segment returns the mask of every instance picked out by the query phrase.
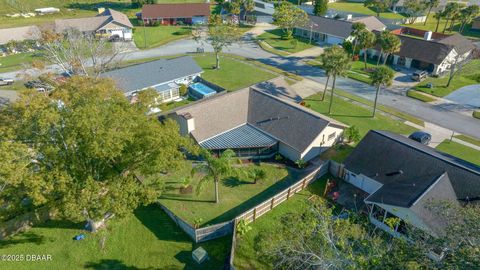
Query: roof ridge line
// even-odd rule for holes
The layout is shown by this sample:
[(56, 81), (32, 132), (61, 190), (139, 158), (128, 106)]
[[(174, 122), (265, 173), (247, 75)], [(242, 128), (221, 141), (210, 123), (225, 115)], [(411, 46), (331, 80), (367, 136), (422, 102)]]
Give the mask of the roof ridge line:
[[(441, 160), (456, 167), (458, 167), (469, 171), (480, 176), (480, 167), (474, 164), (467, 161), (465, 161), (479, 168), (479, 171), (469, 168), (458, 163), (447, 159), (442, 155), (439, 157), (433, 155), (427, 151), (411, 145), (401, 141), (385, 133), (385, 131), (377, 130), (370, 130), (373, 132), (384, 137), (394, 140), (397, 142), (410, 148), (421, 152), (430, 156)], [(440, 154), (448, 154), (437, 150), (432, 148), (432, 151), (436, 152)]]

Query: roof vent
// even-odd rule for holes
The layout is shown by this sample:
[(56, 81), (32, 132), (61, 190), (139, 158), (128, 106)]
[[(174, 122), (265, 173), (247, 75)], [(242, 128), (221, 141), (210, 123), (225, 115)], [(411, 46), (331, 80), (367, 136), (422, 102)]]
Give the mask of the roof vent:
[(390, 176), (401, 175), (403, 174), (403, 171), (401, 170), (397, 170), (399, 171), (389, 172), (391, 173), (386, 173), (386, 176)]

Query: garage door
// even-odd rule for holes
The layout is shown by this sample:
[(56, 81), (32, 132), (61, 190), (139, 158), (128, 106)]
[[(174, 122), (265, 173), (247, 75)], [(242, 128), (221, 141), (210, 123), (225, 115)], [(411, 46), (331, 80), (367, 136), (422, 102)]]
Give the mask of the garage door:
[(338, 45), (343, 43), (343, 39), (341, 38), (331, 36), (327, 36), (327, 43), (335, 45)]

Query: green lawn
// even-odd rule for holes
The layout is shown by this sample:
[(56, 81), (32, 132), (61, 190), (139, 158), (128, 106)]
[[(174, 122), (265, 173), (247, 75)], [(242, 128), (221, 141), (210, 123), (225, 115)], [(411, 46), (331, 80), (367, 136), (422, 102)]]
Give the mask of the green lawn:
[(469, 136), (463, 135), (455, 135), (454, 137), (464, 141), (467, 142), (468, 142), (475, 145), (480, 146), (480, 139), (473, 138)]
[[(363, 3), (359, 3), (342, 1), (341, 2), (337, 2), (329, 3), (328, 6), (329, 8), (339, 10), (337, 11), (342, 11), (360, 13), (368, 15), (372, 15), (376, 16), (376, 12), (372, 9), (365, 7)], [(380, 13), (380, 17), (388, 19), (401, 19), (405, 17), (401, 14), (390, 12), (383, 12), (385, 13)]]
[(407, 92), (407, 96), (424, 102), (432, 102), (436, 100), (436, 99), (426, 95), (421, 92), (414, 90), (408, 90)]
[(362, 137), (371, 129), (387, 130), (393, 132), (401, 134), (409, 134), (416, 130), (416, 129), (390, 117), (377, 113), (375, 118), (371, 118), (372, 110), (365, 108), (342, 99), (339, 97), (334, 97), (332, 109), (332, 115), (327, 115), (330, 97), (328, 92), (324, 101), (320, 101), (321, 96), (318, 94), (311, 96), (305, 99), (306, 103), (310, 106), (310, 108), (318, 112), (329, 116), (339, 121), (351, 126), (354, 125), (358, 128)]
[[(461, 71), (456, 74), (451, 83), (449, 87), (446, 87), (449, 77), (448, 73), (442, 77), (436, 78), (431, 77), (416, 85), (413, 89), (420, 91), (439, 97), (443, 97), (460, 88), (467, 85), (480, 84), (480, 59), (475, 59), (464, 65)], [(428, 88), (425, 86), (429, 83), (433, 83), (433, 88)]]
[(436, 147), (436, 149), (465, 160), (475, 164), (480, 165), (480, 151), (471, 148), (467, 146), (462, 145), (462, 144), (447, 140), (446, 140)]
[(189, 194), (181, 194), (179, 189), (183, 178), (190, 176), (191, 168), (191, 163), (186, 162), (183, 167), (178, 170), (174, 173), (165, 177), (167, 185), (166, 190), (159, 201), (181, 218), (193, 225), (196, 219), (202, 218), (202, 225), (221, 223), (233, 219), (238, 215), (260, 203), (287, 187), (300, 178), (299, 174), (286, 168), (276, 166), (264, 163), (257, 165), (252, 164), (238, 169), (244, 172), (259, 167), (266, 171), (267, 177), (264, 181), (260, 181), (255, 184), (245, 176), (240, 174), (238, 177), (229, 176), (221, 180), (219, 187), (219, 193), (220, 203), (216, 204), (214, 201), (214, 184), (211, 182), (204, 186), (200, 193), (196, 193), (197, 184), (201, 177), (197, 175), (192, 180), (193, 193)]
[[(51, 221), (8, 239), (0, 242), (0, 254), (31, 254), (52, 255), (52, 261), (44, 262), (10, 262), (0, 261), (0, 269), (84, 269), (222, 269), (224, 261), (229, 251), (231, 243), (231, 235), (201, 244), (194, 244), (182, 230), (157, 206), (149, 206), (140, 208), (123, 219), (115, 218), (108, 223), (107, 230), (93, 234), (82, 231), (82, 224), (60, 221)], [(191, 252), (199, 246), (205, 247), (211, 260), (199, 266), (192, 260)], [(86, 239), (79, 241), (75, 241), (71, 238), (80, 233), (86, 233)], [(100, 241), (106, 235), (105, 245), (102, 251)]]
[(283, 34), (281, 29), (276, 29), (272, 30), (269, 30), (262, 34), (257, 37), (257, 39), (265, 42), (276, 50), (285, 51), (289, 53), (295, 53), (312, 47), (315, 45), (310, 44), (308, 39), (301, 38), (297, 37), (293, 37), (290, 39), (286, 39), (282, 38)]
[(248, 64), (229, 57), (221, 56), (220, 63), (220, 69), (218, 70), (214, 69), (215, 63), (215, 56), (211, 54), (194, 56), (195, 59), (205, 72), (202, 75), (203, 78), (230, 91), (241, 89), (260, 82), (274, 78), (276, 75), (263, 69), (256, 67), (255, 63)]
[(148, 48), (157, 47), (172, 41), (188, 37), (191, 33), (191, 28), (186, 26), (148, 26), (146, 27), (135, 27), (133, 31), (134, 41), (137, 47), (141, 49)]
[(280, 223), (280, 218), (293, 212), (299, 212), (308, 208), (309, 204), (308, 198), (313, 195), (322, 195), (324, 191), (327, 178), (333, 178), (328, 174), (310, 185), (302, 191), (296, 194), (290, 199), (264, 215), (253, 223), (249, 224), (253, 229), (240, 238), (237, 238), (237, 243), (235, 251), (234, 263), (235, 269), (273, 269), (271, 263), (261, 260), (262, 256), (257, 252), (256, 245), (260, 233), (266, 233), (275, 231), (275, 229)]
[(23, 69), (24, 67), (28, 67), (32, 62), (35, 59), (40, 60), (44, 60), (41, 53), (37, 52), (38, 53), (22, 53), (9, 55), (4, 57), (0, 57), (0, 73), (14, 71)]
[[(425, 26), (424, 23), (406, 24), (404, 26), (430, 31), (434, 32), (436, 29), (437, 21), (433, 16), (434, 13), (432, 12), (429, 17)], [(470, 30), (471, 25), (468, 25), (465, 29), (461, 34), (467, 37), (474, 39), (480, 39), (480, 31)], [(458, 32), (458, 31), (460, 27), (460, 22), (456, 22), (458, 23), (453, 27), (452, 31), (448, 31), (448, 27), (444, 34), (450, 34)], [(436, 31), (442, 33), (445, 26), (446, 20), (442, 19), (439, 24), (438, 31)]]

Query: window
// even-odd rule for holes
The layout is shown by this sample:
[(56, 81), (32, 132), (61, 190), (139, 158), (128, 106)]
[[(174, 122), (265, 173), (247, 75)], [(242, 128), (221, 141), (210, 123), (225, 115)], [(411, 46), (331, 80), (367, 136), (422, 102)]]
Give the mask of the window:
[(179, 88), (176, 88), (172, 89), (172, 97), (175, 98), (179, 97)]
[(328, 141), (329, 141), (335, 138), (336, 136), (336, 132), (331, 133), (328, 137)]

